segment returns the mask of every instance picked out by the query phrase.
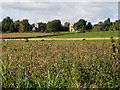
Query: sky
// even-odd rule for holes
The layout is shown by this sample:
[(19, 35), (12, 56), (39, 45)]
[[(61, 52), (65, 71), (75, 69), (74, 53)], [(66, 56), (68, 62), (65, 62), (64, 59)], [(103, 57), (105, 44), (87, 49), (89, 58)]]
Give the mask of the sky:
[(66, 21), (71, 23), (72, 24), (76, 22), (80, 19), (84, 19), (89, 22), (92, 22), (92, 24), (96, 24), (100, 21), (103, 21), (108, 18), (111, 18), (111, 21), (114, 21), (118, 19), (118, 0), (82, 0), (46, 0), (10, 0), (3, 0), (1, 4), (0, 5), (0, 14), (2, 18), (0, 18), (0, 22), (5, 18), (8, 16), (10, 16), (14, 21), (19, 20), (28, 19), (31, 24), (34, 23), (43, 22), (47, 23), (49, 21), (53, 21), (51, 20), (57, 19), (61, 20), (61, 21), (63, 25)]

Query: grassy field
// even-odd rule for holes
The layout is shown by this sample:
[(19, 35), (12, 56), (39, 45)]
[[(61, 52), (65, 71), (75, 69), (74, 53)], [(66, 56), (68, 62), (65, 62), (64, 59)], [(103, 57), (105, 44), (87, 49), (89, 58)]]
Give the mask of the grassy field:
[(87, 88), (119, 88), (120, 86), (120, 64), (118, 50), (118, 45), (119, 44), (115, 43), (115, 49), (113, 45), (113, 44), (114, 43), (101, 41), (102, 42), (49, 42), (22, 42), (14, 41), (16, 42), (11, 42), (7, 41), (9, 42), (2, 42), (2, 82), (3, 88), (33, 88), (42, 88), (46, 89), (65, 88), (63, 89), (70, 88), (80, 88), (78, 89)]
[(8, 38), (100, 38), (103, 37), (101, 38), (108, 37), (112, 37), (110, 36), (117, 37), (118, 37), (118, 31), (111, 32), (109, 31), (103, 31), (101, 32), (91, 32), (83, 33), (71, 32), (67, 32), (53, 33), (3, 33), (2, 36), (3, 39)]
[(49, 36), (46, 38), (98, 38), (103, 37), (101, 38), (108, 37), (112, 37), (110, 36), (117, 37), (118, 37), (118, 31), (113, 31), (115, 32), (111, 31), (103, 31), (101, 32), (92, 32), (80, 33), (74, 32), (73, 34), (73, 32), (70, 34), (63, 35), (55, 36)]

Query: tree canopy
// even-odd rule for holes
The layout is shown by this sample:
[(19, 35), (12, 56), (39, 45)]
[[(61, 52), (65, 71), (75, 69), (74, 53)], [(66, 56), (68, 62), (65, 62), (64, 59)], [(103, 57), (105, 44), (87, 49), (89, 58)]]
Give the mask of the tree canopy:
[(9, 17), (5, 17), (7, 18), (3, 19), (2, 24), (2, 32), (10, 31), (9, 30), (11, 23), (13, 23), (13, 20)]
[(48, 22), (46, 26), (46, 32), (56, 32), (61, 30), (61, 25), (62, 27), (61, 22), (60, 20), (54, 20), (49, 22)]
[[(12, 21), (14, 20), (9, 17), (9, 16), (5, 18), (4, 18), (0, 24), (0, 30), (3, 32), (31, 32), (35, 31), (40, 32), (54, 32), (65, 31), (69, 31), (70, 22), (65, 22), (64, 25), (62, 25), (60, 20), (59, 19), (57, 20), (53, 20), (46, 23), (40, 22), (36, 24), (38, 24), (38, 28), (34, 26), (36, 25), (34, 24), (30, 24), (28, 19), (23, 19), (21, 22), (20, 20)], [(116, 20), (115, 22), (111, 22), (110, 18), (107, 18), (105, 21), (101, 22), (97, 23), (99, 24), (92, 25), (92, 23), (91, 22), (87, 22), (87, 21), (83, 19), (79, 19), (78, 21), (73, 24), (73, 29), (74, 27), (75, 31), (78, 31), (82, 33), (93, 31), (107, 31), (120, 30), (120, 20)]]

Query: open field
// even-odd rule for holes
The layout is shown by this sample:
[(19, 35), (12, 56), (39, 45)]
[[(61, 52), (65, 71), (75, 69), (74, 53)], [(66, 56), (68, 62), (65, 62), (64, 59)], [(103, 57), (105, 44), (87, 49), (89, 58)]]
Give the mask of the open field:
[(119, 56), (118, 51), (118, 45), (119, 44), (115, 43), (115, 52), (114, 52), (113, 48), (114, 49), (111, 42), (73, 42), (35, 42), (11, 42), (7, 41), (9, 42), (2, 42), (2, 72), (2, 80), (3, 88), (119, 88), (120, 86), (120, 61), (118, 57)]
[(52, 35), (56, 35), (53, 33), (2, 33), (2, 38), (17, 38), (18, 36), (18, 38), (31, 37), (38, 37)]
[(91, 32), (83, 33), (71, 32), (67, 32), (53, 33), (4, 33), (3, 32), (2, 37), (3, 39), (7, 38), (5, 39), (9, 38), (10, 39), (11, 38), (12, 39), (16, 38), (14, 39), (19, 38), (108, 38), (112, 36), (114, 37), (118, 37), (118, 31), (113, 31), (115, 32), (111, 31), (113, 32), (107, 31), (103, 31), (101, 32)]
[[(120, 31), (102, 31), (98, 32), (92, 32), (80, 33), (74, 32), (70, 34), (61, 35), (55, 36), (49, 36), (45, 38), (108, 38), (112, 36), (114, 37), (118, 37), (118, 32)], [(43, 36), (43, 38), (44, 38), (44, 37)]]

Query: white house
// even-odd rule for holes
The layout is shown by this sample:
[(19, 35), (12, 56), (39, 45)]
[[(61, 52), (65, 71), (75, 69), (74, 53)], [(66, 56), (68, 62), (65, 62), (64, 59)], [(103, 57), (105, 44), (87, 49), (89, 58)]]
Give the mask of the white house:
[(38, 24), (34, 24), (36, 25), (32, 28), (32, 31), (37, 31), (38, 27)]
[(71, 32), (75, 32), (75, 28), (74, 30), (73, 25), (72, 23), (69, 27), (69, 31)]

